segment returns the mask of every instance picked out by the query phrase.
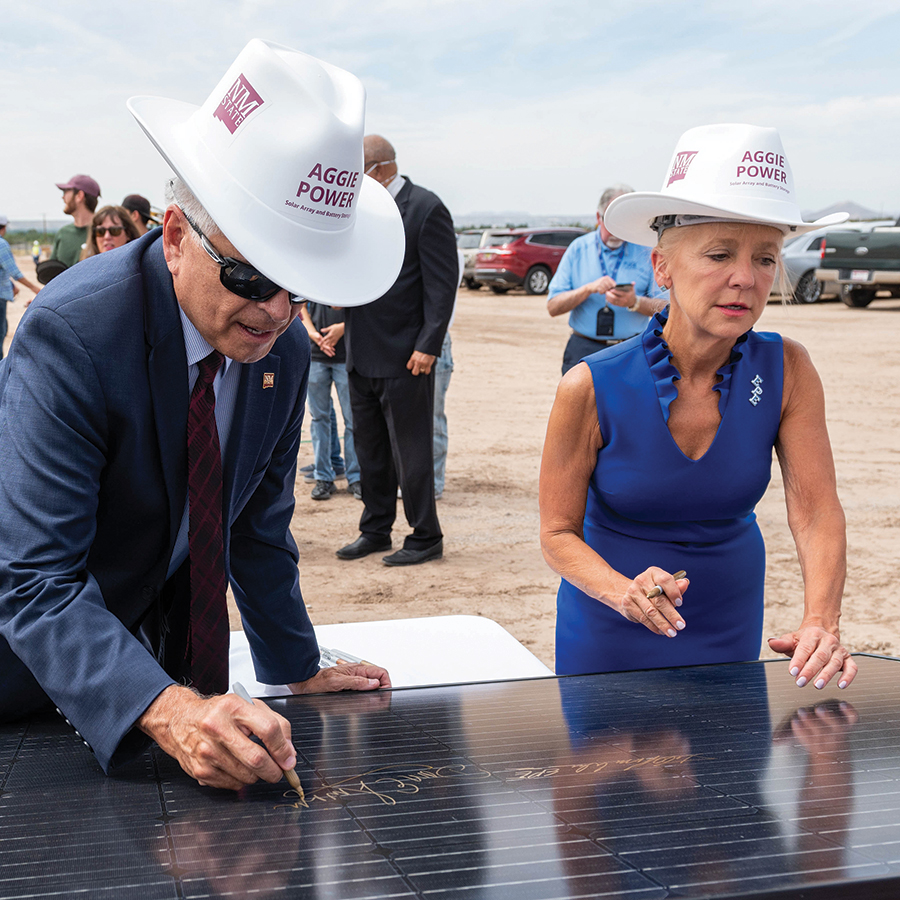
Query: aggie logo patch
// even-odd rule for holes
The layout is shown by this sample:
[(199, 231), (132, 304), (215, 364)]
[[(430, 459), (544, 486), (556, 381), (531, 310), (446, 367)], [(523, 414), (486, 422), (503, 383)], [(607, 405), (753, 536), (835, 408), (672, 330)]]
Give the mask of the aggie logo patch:
[(698, 151), (685, 151), (677, 154), (671, 168), (666, 187), (670, 186), (673, 182), (684, 179), (691, 164)]
[(225, 95), (214, 113), (214, 118), (219, 119), (228, 129), (233, 135), (247, 117), (265, 102), (255, 90), (243, 74), (240, 74)]

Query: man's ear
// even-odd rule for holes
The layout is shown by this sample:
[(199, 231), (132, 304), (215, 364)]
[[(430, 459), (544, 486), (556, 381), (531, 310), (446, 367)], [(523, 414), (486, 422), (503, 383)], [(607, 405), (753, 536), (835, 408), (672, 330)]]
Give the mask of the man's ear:
[(166, 209), (162, 226), (163, 233), (162, 237), (164, 254), (168, 268), (173, 277), (177, 275), (184, 258), (184, 243), (191, 239), (186, 230), (189, 226), (182, 211), (173, 203)]

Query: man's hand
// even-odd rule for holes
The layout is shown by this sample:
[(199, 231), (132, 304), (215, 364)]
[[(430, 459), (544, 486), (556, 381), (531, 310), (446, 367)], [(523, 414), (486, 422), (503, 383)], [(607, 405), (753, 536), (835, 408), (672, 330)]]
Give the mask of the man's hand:
[(366, 691), (391, 687), (389, 674), (384, 668), (368, 663), (344, 664), (322, 669), (315, 675), (306, 681), (289, 684), (290, 689), (294, 694), (336, 692), (347, 690)]
[[(285, 770), (296, 766), (296, 752), (292, 744), (289, 722), (263, 704), (249, 704), (233, 694), (205, 698), (182, 686), (172, 685), (160, 694), (137, 721), (137, 726), (157, 742), (162, 750), (177, 760), (186, 773), (203, 785), (236, 790), (260, 779), (276, 784), (283, 776)], [(256, 735), (265, 746), (261, 746), (251, 740), (250, 735)]]
[(583, 286), (582, 290), (586, 291), (588, 295), (595, 293), (601, 294), (605, 294), (614, 289), (616, 283), (614, 279), (608, 276), (603, 276), (598, 279)]
[(619, 307), (627, 308), (633, 306), (637, 299), (634, 289), (634, 285), (632, 284), (625, 288), (610, 288), (606, 294), (606, 299), (609, 304)]
[(316, 332), (311, 338), (325, 355), (331, 357), (335, 356), (336, 352), (333, 345), (329, 344), (324, 333)]
[(327, 326), (321, 329), (321, 340), (319, 344), (320, 349), (328, 356), (332, 357), (336, 355), (335, 346), (344, 334), (345, 324), (342, 322)]
[(405, 367), (415, 376), (422, 374), (429, 374), (435, 361), (436, 357), (432, 355), (423, 353), (418, 351), (414, 351)]
[(550, 316), (558, 316), (569, 312), (584, 303), (594, 294), (605, 294), (614, 288), (616, 283), (614, 279), (608, 276), (603, 276), (582, 286), (558, 293), (548, 299), (547, 309)]

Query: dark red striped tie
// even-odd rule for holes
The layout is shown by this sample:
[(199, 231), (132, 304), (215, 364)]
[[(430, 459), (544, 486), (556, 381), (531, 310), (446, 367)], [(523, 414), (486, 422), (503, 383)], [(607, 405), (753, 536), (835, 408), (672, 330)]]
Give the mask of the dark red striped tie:
[(214, 379), (223, 361), (222, 353), (214, 351), (198, 363), (199, 373), (190, 398), (187, 435), (188, 445), (189, 542), (191, 604), (186, 660), (190, 679), (195, 688), (204, 694), (225, 693), (228, 688), (229, 635), (224, 558), (222, 492), (222, 462), (215, 413)]

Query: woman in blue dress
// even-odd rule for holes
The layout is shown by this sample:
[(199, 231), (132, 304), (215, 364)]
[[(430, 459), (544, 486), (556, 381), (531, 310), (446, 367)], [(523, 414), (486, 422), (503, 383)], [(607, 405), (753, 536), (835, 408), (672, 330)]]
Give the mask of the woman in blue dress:
[(679, 141), (662, 192), (624, 194), (606, 210), (606, 227), (626, 241), (654, 246), (652, 261), (657, 284), (670, 291), (670, 309), (653, 317), (644, 333), (586, 358), (562, 379), (550, 418), (541, 469), (541, 541), (546, 560), (563, 577), (558, 596), (556, 666), (560, 675), (758, 659), (761, 644), (765, 566), (764, 545), (753, 510), (769, 483), (773, 447), (782, 469), (789, 520), (804, 578), (804, 616), (795, 631), (769, 641), (770, 648), (791, 657), (790, 671), (798, 686), (824, 687), (836, 674), (841, 688), (853, 681), (857, 667), (840, 640), (838, 625), (846, 565), (845, 527), (827, 432), (822, 385), (805, 349), (796, 342), (752, 329), (764, 310), (776, 276), (783, 237), (847, 218), (842, 214), (805, 224), (793, 195), (793, 181), (777, 131), (738, 124), (693, 128)]

